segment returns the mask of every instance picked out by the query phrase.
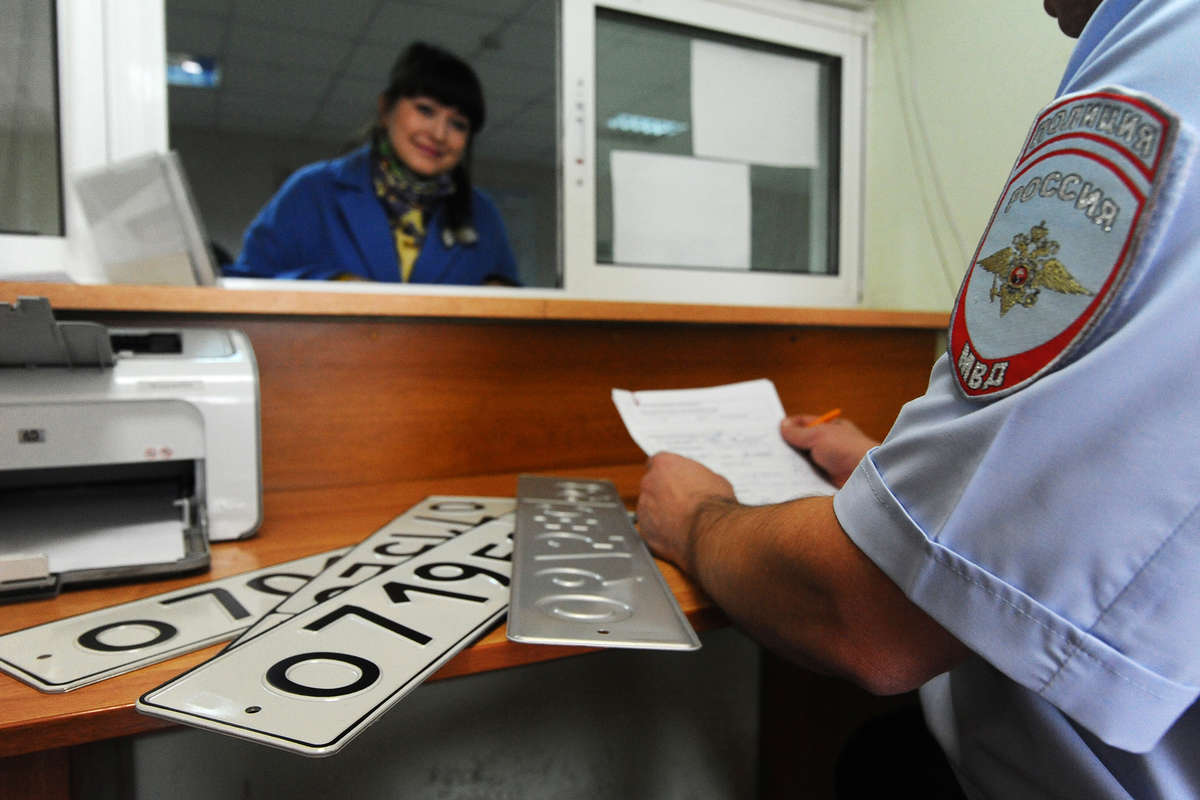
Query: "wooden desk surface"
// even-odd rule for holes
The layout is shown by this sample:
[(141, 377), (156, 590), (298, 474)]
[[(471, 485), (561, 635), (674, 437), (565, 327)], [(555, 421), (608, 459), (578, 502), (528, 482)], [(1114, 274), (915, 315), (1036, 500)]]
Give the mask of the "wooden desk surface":
[[(56, 599), (6, 605), (0, 620), (0, 632), (7, 632), (280, 562), (358, 542), (426, 496), (437, 494), (495, 496), (514, 496), (517, 475), (501, 474), (366, 486), (266, 492), (264, 523), (256, 536), (244, 541), (213, 543), (211, 571), (185, 578), (66, 591)], [(62, 694), (45, 694), (3, 673), (0, 678), (0, 758), (168, 727), (170, 723), (138, 714), (133, 707), (136, 697), (217, 653), (223, 645), (216, 645)], [(585, 648), (517, 644), (507, 641), (502, 625), (447, 663), (431, 680), (464, 675), (543, 661), (586, 652)], [(724, 624), (724, 618), (689, 581), (670, 565), (660, 562), (665, 578), (697, 631)], [(583, 470), (564, 470), (556, 475), (610, 479), (630, 504), (636, 496), (642, 464)]]

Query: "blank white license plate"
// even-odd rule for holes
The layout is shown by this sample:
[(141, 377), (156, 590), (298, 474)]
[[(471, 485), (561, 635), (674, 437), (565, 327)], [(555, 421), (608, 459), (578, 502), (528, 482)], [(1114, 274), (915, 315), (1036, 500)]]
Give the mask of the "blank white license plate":
[(224, 640), (241, 632), (276, 604), (346, 551), (339, 549), (66, 618), (0, 636), (0, 669), (43, 692), (64, 692)]
[(454, 655), (484, 633), (507, 612), (511, 570), (513, 519), (508, 515), (465, 532), (452, 539), (291, 618), (140, 697), (136, 705), (140, 712), (312, 756), (331, 755), (340, 749)]
[(351, 587), (380, 574), (385, 570), (427, 551), (482, 523), (513, 511), (516, 502), (511, 498), (460, 496), (430, 496), (411, 508), (362, 541), (310, 582), (285, 599), (232, 642), (228, 648), (236, 647), (298, 613), (339, 595)]
[(506, 635), (510, 640), (525, 643), (677, 650), (697, 650), (702, 644), (675, 599), (629, 516), (613, 483), (604, 480), (587, 481), (524, 475), (519, 478), (512, 595)]

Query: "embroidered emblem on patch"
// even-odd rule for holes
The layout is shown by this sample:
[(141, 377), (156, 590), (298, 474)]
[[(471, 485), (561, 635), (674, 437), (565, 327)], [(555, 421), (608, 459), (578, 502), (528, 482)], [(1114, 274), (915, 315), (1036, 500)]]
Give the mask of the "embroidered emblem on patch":
[(968, 397), (992, 399), (1023, 387), (1062, 362), (1107, 309), (1135, 257), (1153, 202), (1162, 185), (1178, 129), (1178, 118), (1151, 98), (1117, 88), (1062, 97), (1038, 116), (1010, 176), (961, 287), (951, 319), (949, 345), (960, 390)]

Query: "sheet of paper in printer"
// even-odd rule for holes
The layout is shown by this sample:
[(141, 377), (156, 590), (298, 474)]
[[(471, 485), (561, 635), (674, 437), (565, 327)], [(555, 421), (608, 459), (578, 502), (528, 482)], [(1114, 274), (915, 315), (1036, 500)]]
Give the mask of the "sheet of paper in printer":
[(785, 413), (774, 384), (767, 378), (719, 386), (693, 389), (638, 391), (612, 389), (612, 398), (631, 437), (648, 456), (665, 450), (693, 459), (729, 480), (739, 501), (750, 505), (781, 502), (799, 497), (834, 494), (835, 488), (804, 458), (784, 442), (778, 430)]
[(173, 508), (174, 487), (149, 484), (116, 494), (97, 489), (82, 489), (74, 495), (56, 495), (52, 504), (39, 502), (37, 492), (5, 509), (3, 551), (8, 553), (45, 554), (48, 558), (50, 571), (56, 573), (80, 569), (121, 567), (149, 563), (169, 563), (184, 558), (184, 542), (180, 534), (180, 513)]

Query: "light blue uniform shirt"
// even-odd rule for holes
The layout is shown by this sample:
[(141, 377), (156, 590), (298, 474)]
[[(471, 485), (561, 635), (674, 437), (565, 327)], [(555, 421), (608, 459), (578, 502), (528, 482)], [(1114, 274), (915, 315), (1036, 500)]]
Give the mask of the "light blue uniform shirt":
[[(1031, 276), (1013, 270), (1018, 242), (990, 273), (978, 261), (1002, 249), (986, 235), (959, 300), (977, 319), (971, 333), (1066, 314), (1100, 300), (1093, 315), (1028, 381), (991, 395), (969, 397), (968, 380), (983, 388), (1008, 355), (953, 350), (936, 363), (926, 395), (906, 405), (884, 443), (870, 453), (835, 499), (835, 512), (849, 536), (917, 603), (978, 655), (921, 689), (927, 717), (971, 797), (983, 798), (1200, 798), (1200, 499), (1200, 180), (1192, 156), (1200, 118), (1200, 0), (1105, 0), (1081, 36), (1060, 88), (1059, 97), (1105, 89), (1134, 92), (1179, 116), (1179, 134), (1131, 231), (1128, 268), (1105, 290), (1106, 264), (1092, 265), (1105, 221), (1076, 202), (1078, 186), (1117, 174), (1085, 148), (1041, 163), (1044, 189), (1013, 198), (1009, 189), (1028, 184), (1038, 171), (1019, 162), (992, 219), (1000, 227), (1008, 212), (1044, 224), (1060, 266), (1076, 279), (1077, 291), (1060, 279), (1031, 294)], [(1138, 197), (1136, 164), (1113, 157), (1113, 170), (1131, 175), (1129, 197)], [(1082, 164), (1082, 178), (1069, 194), (1062, 188), (1070, 157)], [(1132, 219), (1134, 202), (1121, 195), (1119, 223)]]

